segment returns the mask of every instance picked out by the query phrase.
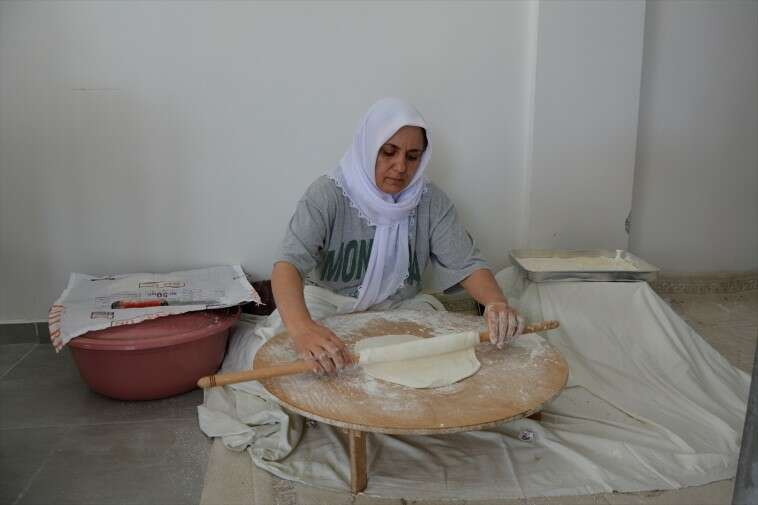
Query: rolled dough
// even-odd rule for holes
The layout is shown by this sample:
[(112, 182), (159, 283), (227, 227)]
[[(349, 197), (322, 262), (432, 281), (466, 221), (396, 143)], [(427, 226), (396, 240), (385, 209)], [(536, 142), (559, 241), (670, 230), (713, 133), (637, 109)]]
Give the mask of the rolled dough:
[[(423, 338), (410, 335), (390, 335), (366, 338), (356, 344), (355, 349), (360, 355), (360, 362), (368, 375), (379, 379), (414, 388), (430, 388), (441, 387), (452, 384), (476, 373), (481, 368), (473, 347), (478, 343), (478, 334), (474, 331), (440, 337)], [(388, 361), (399, 358), (400, 360)]]

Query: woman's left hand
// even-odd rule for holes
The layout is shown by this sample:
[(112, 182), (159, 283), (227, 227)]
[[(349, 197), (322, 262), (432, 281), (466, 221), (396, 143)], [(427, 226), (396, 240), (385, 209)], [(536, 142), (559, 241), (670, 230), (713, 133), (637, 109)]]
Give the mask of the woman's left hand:
[(510, 344), (516, 337), (522, 333), (524, 329), (525, 321), (518, 311), (504, 302), (491, 302), (486, 305), (483, 315), (487, 324), (491, 342), (496, 345), (498, 349)]

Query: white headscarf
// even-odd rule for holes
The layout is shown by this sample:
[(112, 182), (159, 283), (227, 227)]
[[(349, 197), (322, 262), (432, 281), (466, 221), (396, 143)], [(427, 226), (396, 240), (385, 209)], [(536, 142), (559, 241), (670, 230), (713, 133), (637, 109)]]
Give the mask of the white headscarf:
[[(354, 137), (352, 145), (343, 156), (337, 168), (329, 175), (343, 191), (351, 204), (368, 223), (376, 228), (373, 244), (366, 272), (353, 311), (362, 311), (377, 303), (382, 302), (402, 287), (408, 275), (409, 263), (409, 216), (417, 206), (425, 189), (426, 181), (423, 174), (431, 156), (431, 137), (429, 129), (420, 113), (411, 105), (399, 98), (384, 98), (375, 103), (364, 116)], [(375, 182), (375, 166), (378, 152), (382, 145), (403, 126), (418, 126), (426, 131), (427, 147), (423, 153), (417, 170), (409, 185), (395, 196), (380, 191)]]

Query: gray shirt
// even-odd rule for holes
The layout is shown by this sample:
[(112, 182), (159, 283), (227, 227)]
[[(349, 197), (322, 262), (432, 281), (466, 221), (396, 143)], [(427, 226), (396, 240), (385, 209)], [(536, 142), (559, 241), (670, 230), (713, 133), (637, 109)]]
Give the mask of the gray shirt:
[[(278, 252), (277, 261), (286, 261), (295, 266), (307, 283), (314, 284), (345, 296), (356, 297), (368, 264), (375, 231), (359, 214), (335, 182), (326, 176), (322, 176), (312, 183), (298, 203)], [(476, 270), (488, 267), (471, 237), (459, 220), (454, 207), (447, 195), (430, 181), (427, 188), (409, 219), (409, 274), (404, 286), (391, 296), (390, 300), (409, 299), (419, 292), (422, 273), (431, 261), (435, 271), (435, 278), (443, 290), (454, 286)]]

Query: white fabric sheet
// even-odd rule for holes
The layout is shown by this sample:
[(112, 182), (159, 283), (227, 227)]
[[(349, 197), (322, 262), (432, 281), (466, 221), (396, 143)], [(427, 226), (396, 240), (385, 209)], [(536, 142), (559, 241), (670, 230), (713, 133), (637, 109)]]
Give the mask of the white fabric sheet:
[[(644, 283), (593, 283), (576, 282), (531, 284), (509, 268), (496, 276), (511, 300), (532, 321), (558, 319), (562, 326), (544, 336), (561, 351), (571, 368), (569, 383), (560, 396), (544, 408), (542, 422), (522, 419), (483, 431), (436, 436), (396, 436), (371, 434), (368, 439), (368, 494), (389, 497), (490, 499), (675, 489), (730, 478), (735, 475), (750, 377), (729, 364)], [(313, 427), (303, 423), (300, 417), (284, 413), (255, 382), (241, 387), (209, 390), (199, 412), (201, 428), (210, 436), (223, 436), (226, 446), (238, 450), (248, 449), (256, 465), (282, 477), (322, 487), (349, 489), (349, 467), (346, 444), (339, 431), (321, 423)], [(242, 326), (236, 335), (234, 352), (244, 352), (246, 361), (263, 341), (263, 335)]]

